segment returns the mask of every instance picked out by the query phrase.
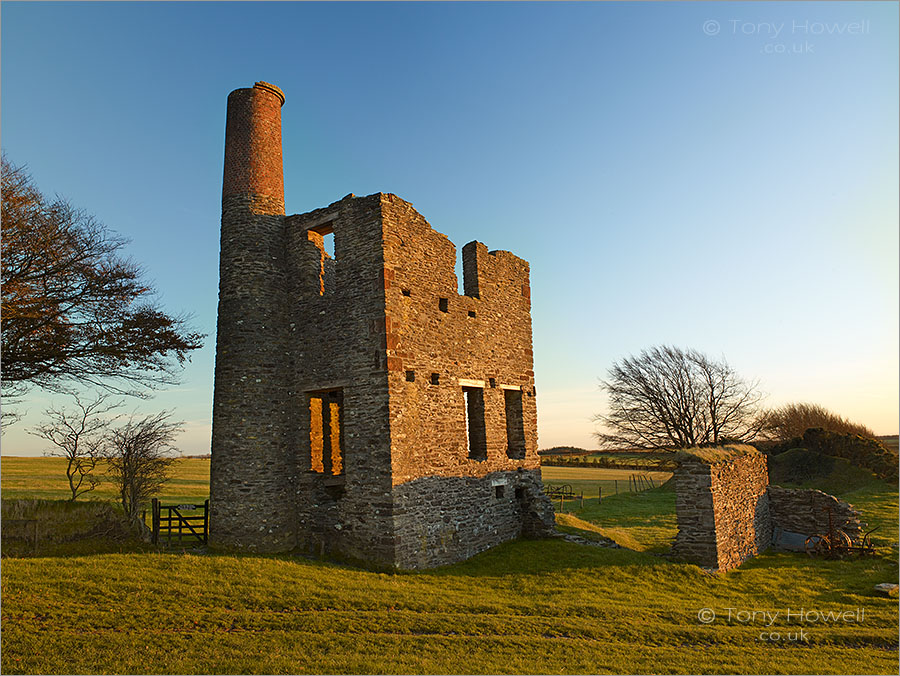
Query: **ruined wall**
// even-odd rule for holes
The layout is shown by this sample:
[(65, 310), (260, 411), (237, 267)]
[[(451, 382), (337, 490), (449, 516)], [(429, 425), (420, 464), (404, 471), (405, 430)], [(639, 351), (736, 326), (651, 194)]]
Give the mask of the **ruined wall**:
[(834, 529), (843, 530), (853, 541), (861, 538), (863, 525), (860, 521), (860, 514), (850, 504), (824, 492), (812, 489), (790, 489), (777, 486), (768, 486), (768, 492), (770, 508), (774, 525), (786, 531), (808, 535), (827, 533), (829, 528), (829, 510), (832, 514)]
[[(529, 267), (525, 261), (505, 251), (489, 252), (482, 243), (472, 242), (463, 249), (465, 293), (460, 296), (454, 268), (457, 248), (442, 234), (434, 230), (410, 203), (388, 194), (382, 200), (385, 240), (385, 342), (389, 382), (393, 494), (398, 566), (405, 567), (431, 566), (458, 561), (522, 534), (524, 485), (539, 479), (530, 307)], [(469, 408), (470, 431), (479, 437), (478, 452), (473, 455), (467, 432), (466, 387), (478, 404)]]
[[(309, 552), (338, 554), (393, 565), (394, 556), (390, 469), (391, 453), (387, 411), (388, 401), (386, 360), (384, 356), (384, 275), (381, 198), (378, 194), (360, 199), (351, 195), (325, 208), (286, 219), (293, 302), (290, 306), (293, 368), (292, 433), (298, 441), (298, 478), (295, 502), (298, 546)], [(309, 393), (339, 389), (343, 396), (343, 456), (341, 476), (335, 478), (313, 470), (311, 463)], [(331, 231), (334, 238), (334, 259), (325, 254), (322, 233)]]
[(716, 450), (711, 448), (709, 460), (689, 455), (681, 459), (675, 474), (676, 506), (679, 531), (672, 549), (674, 555), (711, 568), (726, 570), (737, 567), (746, 559), (757, 554), (769, 546), (772, 536), (772, 523), (767, 492), (768, 480), (765, 456), (749, 447), (740, 447), (737, 453), (726, 451), (715, 457)]

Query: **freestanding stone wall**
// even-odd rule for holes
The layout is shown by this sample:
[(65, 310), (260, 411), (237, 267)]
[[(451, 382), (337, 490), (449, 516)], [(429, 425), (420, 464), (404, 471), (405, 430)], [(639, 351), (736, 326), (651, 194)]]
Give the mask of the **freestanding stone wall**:
[[(529, 266), (524, 260), (474, 241), (463, 248), (464, 294), (457, 293), (456, 248), (407, 202), (387, 192), (357, 198), (352, 194), (322, 209), (299, 215), (284, 216), (279, 109), (285, 98), (275, 86), (259, 83), (229, 95), (223, 198), (221, 276), (213, 423), (210, 543), (214, 547), (270, 551), (301, 550), (336, 554), (402, 568), (426, 567), (456, 562), (516, 536), (540, 537), (554, 531), (552, 506), (540, 488), (531, 332)], [(324, 239), (333, 235), (334, 255), (328, 254)]]
[(772, 535), (772, 527), (767, 490), (768, 476), (765, 456), (749, 446), (732, 446), (721, 449), (703, 449), (682, 454), (675, 476), (676, 506), (679, 531), (672, 549), (673, 555), (719, 570), (730, 570), (770, 546)]

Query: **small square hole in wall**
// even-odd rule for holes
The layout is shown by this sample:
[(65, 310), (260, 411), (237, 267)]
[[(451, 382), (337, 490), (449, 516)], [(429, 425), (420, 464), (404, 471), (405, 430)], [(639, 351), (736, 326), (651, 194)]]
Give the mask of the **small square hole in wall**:
[(524, 499), (525, 495), (525, 491), (524, 487), (515, 487), (515, 498), (518, 499)]
[(492, 388), (496, 388), (496, 379), (494, 378), (489, 378), (489, 386)]
[(468, 311), (468, 317), (473, 318), (477, 317), (476, 316), (476, 312), (474, 311)]
[(406, 381), (410, 382), (414, 382), (415, 380), (415, 371), (409, 370), (408, 369), (405, 373)]
[(495, 497), (499, 499), (499, 498), (503, 498), (505, 493), (505, 486), (501, 485), (494, 486), (495, 490)]
[(446, 313), (449, 312), (449, 298), (439, 298), (439, 310)]
[(431, 384), (434, 385), (438, 385), (439, 383), (439, 374), (437, 373), (432, 373), (430, 379)]
[(403, 289), (402, 291), (402, 295), (406, 297), (410, 297), (411, 295), (411, 291), (408, 289)]

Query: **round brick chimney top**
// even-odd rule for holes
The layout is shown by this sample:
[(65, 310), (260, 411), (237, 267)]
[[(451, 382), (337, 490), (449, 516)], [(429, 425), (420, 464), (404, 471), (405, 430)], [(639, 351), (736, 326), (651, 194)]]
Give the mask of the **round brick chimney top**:
[(254, 84), (254, 88), (259, 89), (265, 90), (274, 93), (280, 100), (282, 106), (285, 101), (285, 97), (281, 89), (274, 85), (263, 81), (259, 81)]

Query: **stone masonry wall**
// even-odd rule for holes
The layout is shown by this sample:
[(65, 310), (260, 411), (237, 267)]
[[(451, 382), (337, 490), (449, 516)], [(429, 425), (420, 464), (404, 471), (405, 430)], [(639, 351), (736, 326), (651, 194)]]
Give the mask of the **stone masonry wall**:
[[(454, 268), (457, 248), (442, 234), (434, 230), (411, 204), (391, 194), (383, 199), (385, 254), (386, 347), (390, 401), (392, 472), (398, 564), (403, 567), (431, 566), (455, 562), (522, 534), (523, 508), (516, 495), (524, 496), (524, 484), (539, 476), (530, 308), (529, 264), (506, 251), (491, 252), (482, 244), (474, 241), (463, 248), (464, 294), (459, 294)], [(472, 458), (467, 440), (467, 414), (463, 387), (475, 390), (483, 401), (484, 453)], [(507, 416), (507, 403), (522, 410)], [(483, 421), (468, 420), (473, 432)], [(505, 392), (519, 393), (512, 400)]]
[[(388, 385), (384, 344), (384, 275), (381, 195), (358, 198), (350, 195), (328, 207), (288, 218), (286, 224), (292, 286), (291, 321), (293, 387), (291, 434), (298, 443), (297, 466), (298, 480), (295, 501), (298, 546), (312, 553), (330, 553), (394, 565), (393, 509), (391, 493), (391, 445), (388, 416)], [(311, 470), (309, 393), (340, 388), (343, 394), (343, 474), (338, 479)], [(334, 237), (334, 259), (324, 251), (321, 232), (330, 230)]]
[(769, 486), (768, 494), (773, 523), (786, 531), (808, 535), (828, 533), (829, 524), (829, 510), (832, 515), (834, 529), (843, 530), (853, 540), (861, 539), (863, 525), (860, 521), (860, 514), (850, 504), (824, 492), (812, 489), (790, 489), (777, 486)]
[(735, 568), (748, 558), (757, 554), (769, 546), (772, 536), (772, 527), (767, 490), (768, 479), (765, 455), (747, 447), (746, 452), (717, 462), (705, 462), (697, 458), (687, 458), (681, 461), (675, 474), (676, 504), (679, 531), (673, 546), (673, 554), (703, 566), (723, 570)]

